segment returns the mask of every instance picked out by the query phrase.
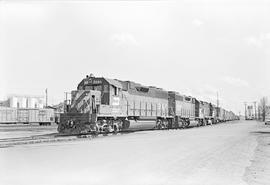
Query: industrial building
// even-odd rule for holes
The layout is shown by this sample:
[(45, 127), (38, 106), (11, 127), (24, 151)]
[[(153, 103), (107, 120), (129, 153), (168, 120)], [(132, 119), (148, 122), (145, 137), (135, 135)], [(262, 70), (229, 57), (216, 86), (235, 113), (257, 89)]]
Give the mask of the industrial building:
[(39, 96), (21, 95), (10, 95), (7, 100), (6, 100), (2, 106), (14, 108), (43, 108), (44, 106), (44, 98), (43, 96)]

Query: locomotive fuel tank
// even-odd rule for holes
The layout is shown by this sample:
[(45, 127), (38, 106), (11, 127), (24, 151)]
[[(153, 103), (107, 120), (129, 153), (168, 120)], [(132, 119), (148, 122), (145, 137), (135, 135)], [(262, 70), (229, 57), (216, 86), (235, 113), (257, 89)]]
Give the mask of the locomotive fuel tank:
[(189, 127), (193, 127), (200, 126), (200, 124), (198, 120), (192, 119), (194, 120), (190, 120), (189, 125)]
[(156, 126), (156, 121), (154, 120), (125, 120), (122, 126), (122, 130), (125, 131), (129, 131), (146, 130), (150, 130), (155, 128)]

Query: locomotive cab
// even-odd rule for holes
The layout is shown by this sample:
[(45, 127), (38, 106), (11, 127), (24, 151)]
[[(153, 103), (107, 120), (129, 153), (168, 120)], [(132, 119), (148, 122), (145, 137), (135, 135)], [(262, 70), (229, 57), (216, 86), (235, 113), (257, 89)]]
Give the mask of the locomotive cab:
[(109, 117), (114, 117), (120, 110), (120, 102), (121, 88), (121, 84), (115, 80), (104, 78), (96, 78), (91, 75), (89, 76), (87, 75), (78, 85), (77, 90), (71, 91), (71, 102), (68, 109), (65, 113), (60, 115), (60, 123), (58, 127), (58, 132), (67, 134), (74, 133), (78, 133), (96, 131), (102, 131), (107, 130), (108, 126), (107, 121), (105, 123), (104, 120)]

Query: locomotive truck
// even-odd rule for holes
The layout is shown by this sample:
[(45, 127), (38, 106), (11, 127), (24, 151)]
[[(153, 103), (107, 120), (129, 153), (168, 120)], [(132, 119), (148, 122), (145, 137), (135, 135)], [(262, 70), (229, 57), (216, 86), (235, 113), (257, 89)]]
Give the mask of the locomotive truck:
[(146, 86), (130, 81), (123, 81), (101, 77), (87, 76), (78, 85), (76, 90), (71, 92), (71, 102), (66, 112), (60, 115), (60, 122), (58, 125), (58, 132), (65, 134), (96, 133), (102, 133), (138, 130), (157, 129), (184, 128), (190, 126), (199, 126), (214, 123), (216, 119), (214, 113), (214, 106), (209, 103), (200, 101), (193, 97), (182, 95), (177, 92), (164, 90), (153, 86)]

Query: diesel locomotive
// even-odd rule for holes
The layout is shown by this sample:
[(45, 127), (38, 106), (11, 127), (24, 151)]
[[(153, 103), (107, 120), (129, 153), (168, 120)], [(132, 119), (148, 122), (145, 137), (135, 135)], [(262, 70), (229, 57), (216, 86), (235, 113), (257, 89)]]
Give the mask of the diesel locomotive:
[(90, 76), (87, 75), (78, 85), (76, 90), (72, 91), (70, 104), (67, 104), (65, 113), (60, 114), (60, 121), (58, 125), (58, 132), (64, 134), (99, 133), (117, 132), (137, 130), (160, 129), (184, 128), (192, 126), (202, 126), (215, 123), (237, 119), (237, 116), (232, 112), (227, 111), (210, 103), (199, 100), (193, 97), (184, 95), (173, 91), (168, 91), (152, 86), (146, 86), (130, 81), (121, 81), (121, 80)]

